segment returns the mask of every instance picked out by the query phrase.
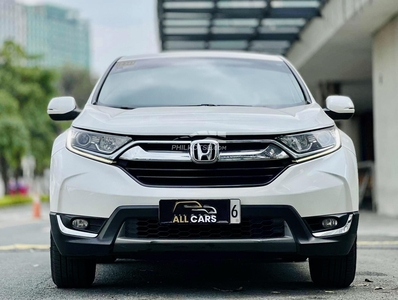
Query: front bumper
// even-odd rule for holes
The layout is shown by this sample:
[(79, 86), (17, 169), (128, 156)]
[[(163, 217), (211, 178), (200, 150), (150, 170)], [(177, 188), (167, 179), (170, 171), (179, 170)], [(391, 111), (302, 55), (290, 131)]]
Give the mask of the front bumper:
[(213, 253), (228, 253), (242, 255), (246, 254), (251, 257), (255, 254), (265, 258), (269, 256), (282, 257), (292, 255), (297, 255), (305, 257), (347, 255), (356, 239), (359, 215), (356, 211), (352, 213), (353, 217), (348, 232), (337, 236), (327, 237), (314, 237), (308, 226), (293, 207), (284, 205), (274, 206), (251, 206), (243, 205), (241, 215), (249, 218), (262, 217), (275, 217), (282, 218), (285, 223), (285, 232), (283, 237), (262, 239), (233, 239), (211, 240), (198, 240), (180, 239), (176, 240), (160, 239), (133, 239), (124, 237), (122, 231), (125, 220), (132, 217), (157, 218), (158, 214), (158, 206), (123, 206), (116, 209), (95, 237), (77, 237), (61, 232), (56, 213), (50, 213), (51, 227), (51, 233), (58, 248), (62, 255), (71, 256), (103, 257), (112, 256), (116, 257), (149, 258), (159, 256), (181, 257), (194, 253), (208, 254)]
[(352, 212), (358, 210), (358, 182), (356, 160), (355, 154), (344, 147), (329, 155), (289, 167), (271, 183), (264, 186), (224, 188), (163, 188), (143, 186), (134, 180), (120, 168), (114, 165), (109, 165), (77, 155), (64, 148), (53, 154), (51, 166), (50, 203), (50, 210), (55, 213), (76, 215), (93, 216), (100, 218), (110, 218), (117, 207), (126, 206), (157, 206), (160, 199), (183, 199), (187, 200), (226, 199), (240, 199), (242, 205), (249, 206), (266, 206), (284, 205), (293, 206), (300, 216), (305, 217)]

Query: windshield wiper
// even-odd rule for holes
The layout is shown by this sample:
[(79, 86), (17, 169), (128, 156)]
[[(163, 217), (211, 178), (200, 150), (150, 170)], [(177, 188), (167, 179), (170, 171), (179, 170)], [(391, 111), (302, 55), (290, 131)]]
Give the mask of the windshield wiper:
[(191, 106), (201, 106), (218, 107), (229, 107), (227, 106), (234, 107), (259, 107), (261, 106), (247, 105), (230, 104), (208, 104), (204, 103), (206, 104), (188, 105)]
[(136, 108), (134, 107), (120, 106), (106, 106), (109, 107), (119, 109), (128, 110), (132, 110)]

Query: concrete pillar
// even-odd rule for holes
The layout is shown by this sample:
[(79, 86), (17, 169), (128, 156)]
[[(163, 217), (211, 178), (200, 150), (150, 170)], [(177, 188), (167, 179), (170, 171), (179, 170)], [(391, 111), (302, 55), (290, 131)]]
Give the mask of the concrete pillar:
[(375, 33), (373, 40), (373, 98), (374, 120), (375, 155), (376, 189), (376, 201), (379, 213), (394, 216), (398, 216), (398, 16)]

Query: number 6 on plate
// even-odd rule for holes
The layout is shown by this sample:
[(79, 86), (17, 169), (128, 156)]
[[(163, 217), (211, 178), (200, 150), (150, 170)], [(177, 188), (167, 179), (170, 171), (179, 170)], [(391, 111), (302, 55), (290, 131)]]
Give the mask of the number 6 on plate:
[(230, 224), (240, 224), (241, 222), (241, 209), (240, 200), (230, 200)]

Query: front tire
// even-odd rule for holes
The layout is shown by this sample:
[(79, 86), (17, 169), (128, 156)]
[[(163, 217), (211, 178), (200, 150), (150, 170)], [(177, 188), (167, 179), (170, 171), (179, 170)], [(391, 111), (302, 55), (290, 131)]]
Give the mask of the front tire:
[(81, 288), (88, 287), (94, 282), (95, 276), (96, 265), (95, 261), (90, 259), (70, 257), (61, 255), (51, 235), (51, 247), (50, 251), (51, 261), (51, 270), (53, 282), (57, 285), (58, 288)]
[(356, 241), (347, 255), (343, 256), (324, 257), (313, 257), (309, 259), (310, 272), (312, 280), (316, 285), (324, 287), (341, 288), (345, 288), (349, 286), (353, 281), (355, 277), (357, 256), (357, 252)]

